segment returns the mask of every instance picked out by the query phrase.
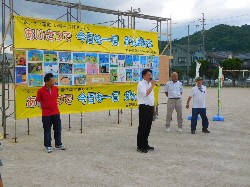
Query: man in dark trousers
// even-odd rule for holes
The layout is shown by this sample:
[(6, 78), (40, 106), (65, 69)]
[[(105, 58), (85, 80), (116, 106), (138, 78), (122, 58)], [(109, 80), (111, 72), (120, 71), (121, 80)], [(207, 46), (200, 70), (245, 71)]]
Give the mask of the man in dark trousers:
[(199, 113), (202, 119), (202, 132), (205, 133), (210, 133), (209, 129), (208, 131), (208, 126), (209, 124), (208, 119), (206, 113), (205, 94), (206, 96), (206, 86), (204, 86), (202, 85), (203, 81), (202, 82), (202, 77), (197, 77), (196, 80), (196, 86), (192, 88), (190, 95), (188, 98), (186, 106), (187, 110), (189, 108), (189, 104), (191, 99), (193, 98), (192, 116), (191, 123), (191, 133), (194, 134), (195, 134), (197, 123), (197, 118)]
[(61, 132), (62, 128), (61, 124), (60, 113), (58, 107), (57, 101), (58, 95), (58, 88), (54, 85), (54, 81), (53, 74), (51, 73), (47, 73), (44, 78), (45, 85), (43, 87), (38, 90), (36, 99), (37, 101), (38, 106), (42, 109), (42, 119), (44, 131), (44, 145), (48, 153), (51, 153), (53, 149), (51, 145), (51, 127), (53, 123), (54, 136), (55, 142), (55, 147), (56, 149), (65, 150), (64, 146), (61, 142)]
[(139, 114), (139, 122), (137, 138), (137, 151), (142, 153), (146, 153), (150, 150), (154, 150), (154, 147), (149, 146), (148, 141), (148, 137), (150, 133), (154, 112), (154, 94), (155, 80), (152, 79), (152, 70), (148, 69), (144, 69), (142, 72), (142, 76), (143, 80), (138, 83), (137, 92), (138, 90), (138, 94)]

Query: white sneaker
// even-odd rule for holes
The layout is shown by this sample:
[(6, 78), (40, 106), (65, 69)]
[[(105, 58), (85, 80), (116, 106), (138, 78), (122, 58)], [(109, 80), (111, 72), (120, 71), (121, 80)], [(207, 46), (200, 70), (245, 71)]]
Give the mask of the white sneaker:
[(168, 127), (167, 129), (166, 127), (166, 132), (170, 132), (170, 127)]
[(182, 132), (182, 128), (178, 127), (178, 131), (177, 129), (178, 132)]
[(62, 150), (66, 150), (65, 146), (62, 144), (59, 146), (55, 146), (56, 149)]
[(52, 147), (46, 147), (47, 153), (51, 153), (53, 149)]

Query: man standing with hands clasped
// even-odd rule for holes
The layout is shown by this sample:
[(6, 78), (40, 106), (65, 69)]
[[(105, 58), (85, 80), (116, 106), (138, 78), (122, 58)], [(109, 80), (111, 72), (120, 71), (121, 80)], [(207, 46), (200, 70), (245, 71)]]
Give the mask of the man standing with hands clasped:
[(172, 80), (167, 83), (165, 89), (165, 93), (168, 98), (167, 105), (166, 127), (166, 131), (169, 132), (170, 132), (170, 125), (172, 118), (172, 114), (174, 109), (176, 110), (177, 114), (178, 132), (182, 132), (183, 119), (182, 116), (182, 102), (181, 95), (182, 97), (183, 88), (182, 83), (178, 81), (178, 74), (175, 72), (173, 72), (171, 78), (172, 76)]
[(155, 108), (154, 107), (154, 90), (155, 84), (156, 86), (155, 80), (152, 79), (152, 70), (148, 69), (144, 69), (142, 72), (142, 76), (143, 80), (138, 83), (137, 92), (138, 90), (138, 94), (139, 114), (139, 122), (137, 138), (137, 151), (143, 153), (147, 153), (149, 150), (152, 151), (154, 150), (154, 147), (149, 146), (148, 141), (148, 137), (150, 133)]
[(189, 107), (189, 103), (192, 97), (193, 97), (193, 106), (192, 110), (191, 129), (191, 133), (194, 134), (195, 134), (197, 123), (197, 118), (199, 113), (202, 119), (202, 132), (206, 133), (210, 133), (210, 131), (208, 131), (208, 125), (209, 125), (207, 116), (206, 115), (205, 94), (206, 96), (206, 86), (203, 86), (202, 83), (203, 82), (201, 77), (197, 77), (196, 80), (196, 86), (192, 88), (190, 95), (188, 98), (186, 106), (187, 110)]
[(65, 150), (64, 146), (61, 142), (61, 132), (62, 128), (61, 124), (60, 113), (58, 108), (57, 99), (59, 95), (58, 94), (58, 88), (54, 85), (54, 81), (53, 74), (51, 73), (47, 73), (44, 78), (45, 85), (41, 88), (38, 90), (36, 99), (37, 101), (38, 106), (42, 109), (42, 119), (44, 131), (44, 145), (48, 153), (51, 153), (53, 149), (51, 145), (51, 127), (53, 123), (54, 136), (55, 142), (55, 147), (56, 149)]

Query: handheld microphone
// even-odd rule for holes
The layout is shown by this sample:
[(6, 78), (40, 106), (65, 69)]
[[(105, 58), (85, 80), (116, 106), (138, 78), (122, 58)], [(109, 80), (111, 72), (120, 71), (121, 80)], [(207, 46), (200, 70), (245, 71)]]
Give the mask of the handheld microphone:
[[(154, 80), (152, 79), (154, 78), (150, 78), (150, 81)], [(159, 86), (157, 85), (159, 84), (155, 83), (156, 86)]]

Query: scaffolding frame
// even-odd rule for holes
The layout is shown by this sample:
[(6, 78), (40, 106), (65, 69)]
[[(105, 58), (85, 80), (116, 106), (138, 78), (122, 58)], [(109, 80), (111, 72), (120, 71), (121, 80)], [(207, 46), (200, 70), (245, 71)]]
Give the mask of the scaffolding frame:
[[(66, 14), (63, 15), (56, 19), (57, 21), (67, 15), (67, 22), (72, 22), (72, 18), (77, 22), (81, 22), (81, 11), (89, 11), (99, 13), (109, 14), (117, 16), (117, 20), (113, 22), (110, 26), (116, 26), (115, 23), (117, 23), (117, 28), (123, 28), (136, 29), (136, 18), (145, 19), (153, 21), (156, 21), (156, 26), (151, 31), (155, 29), (158, 34), (158, 38), (161, 46), (162, 35), (165, 35), (167, 38), (167, 43), (163, 51), (169, 50), (172, 56), (172, 37), (171, 18), (165, 18), (154, 16), (146, 15), (140, 13), (140, 9), (133, 9), (132, 6), (130, 10), (126, 11), (113, 10), (95, 7), (83, 5), (79, 0), (79, 3), (71, 3), (63, 1), (55, 0), (24, 0), (28, 2), (47, 4), (54, 6), (60, 6), (66, 8)], [(16, 125), (16, 113), (15, 115), (16, 108), (16, 103), (15, 99), (16, 91), (14, 88), (14, 94), (13, 99), (11, 99), (10, 94), (10, 84), (6, 84), (6, 71), (10, 71), (10, 67), (8, 67), (6, 62), (5, 53), (6, 48), (11, 46), (13, 50), (14, 48), (14, 37), (13, 18), (14, 14), (19, 15), (14, 9), (14, 4), (13, 0), (9, 0), (7, 4), (6, 0), (2, 0), (2, 37), (1, 52), (2, 56), (1, 67), (2, 89), (1, 98), (2, 96), (2, 104), (1, 108), (2, 116), (2, 122), (3, 132), (4, 138), (7, 138), (7, 134), (6, 119), (14, 115), (15, 135), (13, 139), (17, 142)], [(13, 63), (14, 77), (13, 79), (14, 87), (16, 87), (15, 83), (16, 79), (15, 70), (15, 49), (13, 51)], [(9, 30), (12, 42), (9, 46), (5, 46), (5, 39)], [(8, 115), (6, 113), (10, 106), (10, 102), (14, 102), (14, 112)], [(162, 23), (166, 21), (167, 29), (167, 33), (162, 33)], [(9, 20), (6, 28), (6, 6), (9, 11)], [(28, 128), (27, 133), (30, 134), (30, 123), (28, 117), (27, 122)], [(119, 114), (123, 111), (118, 109), (118, 125), (120, 121)], [(76, 9), (76, 18), (72, 13), (72, 9)], [(81, 128), (80, 130), (82, 134), (82, 112), (81, 115)], [(70, 113), (69, 116), (69, 131), (71, 127), (70, 122)], [(131, 110), (131, 127), (132, 125), (132, 108)], [(127, 18), (127, 27), (125, 24), (125, 18)], [(110, 116), (110, 110), (109, 113)]]

